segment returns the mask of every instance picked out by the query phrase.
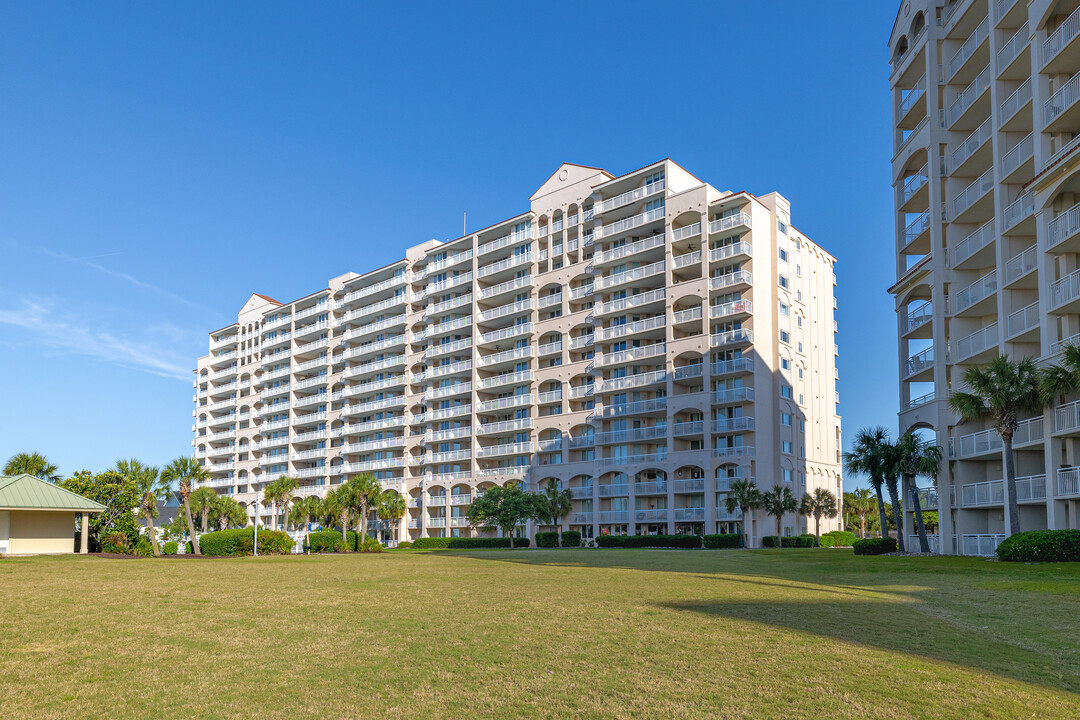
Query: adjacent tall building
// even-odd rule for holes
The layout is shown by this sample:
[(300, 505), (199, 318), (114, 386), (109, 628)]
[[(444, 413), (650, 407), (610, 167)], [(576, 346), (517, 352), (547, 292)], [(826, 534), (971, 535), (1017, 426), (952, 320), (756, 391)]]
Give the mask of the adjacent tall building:
[[(717, 191), (668, 159), (618, 177), (596, 168), (564, 163), (532, 196), (527, 212), (449, 242), (432, 241), (410, 248), (402, 259), (385, 267), (331, 278), (325, 288), (286, 303), (255, 293), (240, 310), (235, 323), (210, 333), (209, 355), (199, 359), (195, 373), (194, 448), (212, 477), (207, 484), (245, 504), (251, 517), (269, 525), (271, 508), (255, 504), (263, 484), (284, 474), (300, 479), (299, 495), (324, 493), (356, 473), (369, 472), (408, 498), (409, 513), (391, 533), (399, 539), (474, 533), (465, 517), (472, 499), (494, 485), (520, 481), (533, 490), (554, 479), (570, 489), (575, 502), (563, 524), (592, 538), (601, 533), (734, 532), (744, 520), (724, 502), (732, 479), (753, 477), (762, 489), (785, 483), (797, 497), (820, 486), (841, 493), (841, 429), (836, 402), (834, 258), (791, 225), (789, 204), (782, 196)], [(749, 528), (755, 537), (775, 532), (773, 519), (757, 511)], [(807, 520), (790, 514), (782, 520), (785, 535), (806, 531)], [(839, 520), (824, 520), (822, 531), (839, 527)]]
[[(961, 425), (947, 405), (948, 394), (962, 387), (962, 372), (1001, 353), (1053, 363), (1064, 345), (1080, 343), (1080, 101), (1080, 0), (906, 0), (900, 7), (889, 44), (893, 103), (897, 281), (890, 290), (897, 301), (901, 397), (900, 428), (929, 428), (948, 454), (935, 488), (923, 491), (923, 505), (939, 510), (940, 532), (931, 539), (938, 552), (990, 555), (1009, 528), (1003, 489), (1002, 441), (988, 424)], [(1080, 403), (1075, 401), (1023, 419), (1015, 440), (1021, 529), (1078, 527)], [(911, 517), (906, 515), (904, 532), (911, 534)]]

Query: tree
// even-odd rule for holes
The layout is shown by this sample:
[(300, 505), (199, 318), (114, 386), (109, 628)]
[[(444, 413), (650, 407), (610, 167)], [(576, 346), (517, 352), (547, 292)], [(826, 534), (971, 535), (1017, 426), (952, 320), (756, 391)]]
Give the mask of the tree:
[(382, 490), (380, 483), (374, 476), (367, 473), (361, 473), (350, 478), (341, 488), (345, 493), (346, 502), (355, 515), (360, 545), (366, 540), (366, 529), (370, 510), (377, 506)]
[(155, 557), (160, 557), (160, 550), (154, 525), (152, 520), (158, 515), (157, 504), (158, 500), (166, 499), (171, 490), (168, 482), (163, 482), (159, 468), (145, 465), (135, 459), (117, 461), (117, 471), (134, 483), (138, 498), (138, 507), (143, 514), (147, 524), (147, 532), (151, 541)]
[(820, 520), (823, 516), (829, 518), (835, 518), (838, 514), (838, 506), (836, 495), (824, 487), (817, 487), (813, 493), (805, 493), (802, 498), (799, 511), (806, 516), (813, 516), (815, 520), (815, 536), (820, 539)]
[(58, 483), (60, 487), (105, 505), (106, 509), (99, 513), (90, 514), (89, 528), (83, 528), (83, 532), (88, 532), (88, 547), (95, 552), (100, 551), (102, 538), (111, 533), (121, 533), (128, 537), (131, 544), (135, 543), (139, 533), (137, 520), (133, 510), (140, 503), (134, 483), (128, 478), (115, 471), (108, 471), (94, 475), (86, 470), (81, 470), (71, 477)]
[(857, 520), (860, 531), (860, 537), (865, 539), (867, 530), (867, 516), (874, 511), (876, 503), (872, 491), (864, 488), (859, 488), (852, 492), (845, 492), (843, 505), (846, 513), (853, 515)]
[(181, 456), (168, 463), (162, 473), (162, 480), (169, 483), (175, 482), (183, 504), (185, 518), (195, 554), (201, 556), (201, 550), (196, 539), (196, 534), (191, 512), (190, 499), (195, 483), (204, 481), (209, 477), (209, 473), (194, 458), (187, 456)]
[(916, 480), (919, 475), (935, 481), (943, 454), (940, 447), (920, 440), (915, 434), (909, 431), (897, 443), (897, 472), (901, 475), (904, 498), (910, 498), (920, 544), (920, 551), (926, 553), (930, 551)]
[(897, 548), (899, 552), (905, 552), (905, 539), (903, 534), (902, 517), (902, 504), (898, 487), (898, 469), (900, 462), (900, 450), (897, 443), (885, 442), (880, 449), (882, 460), (885, 483), (890, 499), (890, 505), (893, 525), (896, 529), (896, 536)]
[(211, 505), (211, 515), (213, 519), (213, 523), (217, 525), (219, 530), (225, 530), (232, 526), (242, 526), (246, 524), (247, 514), (243, 506), (233, 498), (226, 495), (217, 495)]
[(949, 399), (949, 406), (957, 412), (964, 423), (988, 419), (1002, 441), (1005, 458), (1005, 482), (1011, 535), (1020, 531), (1016, 486), (1015, 459), (1013, 449), (1013, 437), (1019, 425), (1020, 415), (1042, 411), (1045, 406), (1049, 381), (1039, 373), (1034, 361), (1029, 358), (1013, 361), (1004, 355), (998, 355), (985, 368), (971, 367), (964, 372), (962, 378), (969, 391), (954, 392)]
[(511, 541), (510, 548), (514, 547), (514, 529), (534, 515), (535, 504), (532, 498), (515, 483), (492, 487), (474, 501), (469, 509), (468, 520), (473, 527), (499, 528)]
[(287, 522), (289, 505), (293, 499), (293, 494), (299, 484), (296, 479), (283, 475), (265, 485), (263, 495), (265, 504), (270, 505), (274, 508), (272, 519), (271, 529), (276, 530), (279, 515), (285, 514), (287, 528)]
[(343, 543), (347, 543), (347, 526), (351, 510), (351, 499), (349, 490), (344, 484), (328, 492), (321, 505), (326, 525), (331, 525), (336, 522), (340, 524)]
[[(201, 523), (200, 527), (203, 532), (210, 532), (209, 516), (214, 503), (218, 495), (213, 489), (205, 486), (196, 489), (192, 493), (189, 500), (190, 505), (194, 512), (200, 515)], [(196, 538), (193, 537), (193, 545)]]
[(572, 495), (568, 489), (561, 489), (557, 480), (550, 480), (541, 492), (533, 495), (534, 509), (533, 518), (539, 522), (550, 520), (557, 534), (559, 548), (562, 542), (560, 528), (562, 518), (569, 513), (572, 508)]
[(775, 517), (776, 526), (777, 548), (781, 547), (781, 523), (784, 515), (798, 511), (798, 503), (789, 487), (782, 485), (774, 485), (773, 489), (761, 494), (761, 503), (767, 514)]
[(883, 449), (888, 442), (888, 431), (882, 426), (860, 429), (856, 434), (852, 451), (844, 453), (843, 458), (846, 473), (856, 475), (865, 474), (875, 494), (879, 516), (881, 537), (886, 537), (888, 533), (888, 524), (882, 490), (884, 483), (885, 459)]
[(49, 461), (45, 456), (37, 452), (25, 452), (15, 454), (10, 458), (5, 466), (3, 474), (9, 476), (21, 474), (29, 474), (44, 480), (55, 483), (61, 479), (57, 466)]
[(734, 513), (736, 509), (740, 510), (742, 515), (742, 527), (745, 538), (745, 544), (747, 548), (751, 547), (750, 528), (750, 512), (760, 507), (762, 502), (762, 495), (755, 482), (749, 479), (733, 479), (729, 484), (729, 488), (725, 502), (728, 513)]
[(312, 495), (294, 500), (289, 515), (289, 521), (296, 527), (302, 527), (307, 531), (307, 526), (311, 523), (313, 518), (318, 518), (321, 514), (321, 499), (316, 496)]
[(379, 518), (393, 525), (397, 525), (407, 512), (407, 504), (405, 499), (396, 490), (387, 490), (380, 495), (377, 512)]

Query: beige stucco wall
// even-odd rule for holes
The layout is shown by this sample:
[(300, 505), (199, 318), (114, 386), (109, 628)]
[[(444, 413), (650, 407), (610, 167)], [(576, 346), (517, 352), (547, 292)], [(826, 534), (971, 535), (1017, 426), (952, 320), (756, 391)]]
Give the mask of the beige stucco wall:
[(12, 554), (58, 554), (74, 552), (75, 513), (60, 511), (11, 511), (9, 525), (10, 534), (8, 552)]

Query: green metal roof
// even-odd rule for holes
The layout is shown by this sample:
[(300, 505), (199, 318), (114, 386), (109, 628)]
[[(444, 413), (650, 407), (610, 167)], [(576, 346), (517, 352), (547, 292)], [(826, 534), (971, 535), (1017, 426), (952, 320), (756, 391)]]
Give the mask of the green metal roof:
[(104, 505), (59, 487), (49, 482), (28, 474), (21, 474), (13, 476), (0, 476), (0, 510), (65, 510), (89, 512), (99, 512), (106, 509)]

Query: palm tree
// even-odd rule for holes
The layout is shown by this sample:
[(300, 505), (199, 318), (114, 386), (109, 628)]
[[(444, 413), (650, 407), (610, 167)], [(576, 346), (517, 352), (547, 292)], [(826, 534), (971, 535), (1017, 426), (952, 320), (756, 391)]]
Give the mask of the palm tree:
[(920, 440), (915, 434), (909, 431), (897, 442), (898, 460), (896, 471), (901, 475), (904, 497), (910, 497), (920, 544), (920, 551), (926, 553), (931, 552), (926, 530), (916, 480), (919, 475), (936, 480), (943, 452), (940, 447)]
[(189, 499), (189, 503), (193, 511), (200, 515), (202, 532), (210, 532), (209, 516), (214, 503), (218, 495), (212, 488), (204, 486), (196, 489), (192, 492)]
[(817, 487), (813, 494), (805, 493), (802, 498), (800, 506), (800, 511), (803, 515), (815, 517), (815, 535), (820, 541), (820, 520), (823, 516), (829, 518), (835, 518), (838, 514), (838, 505), (836, 495), (824, 487)]
[(336, 522), (340, 523), (342, 542), (347, 544), (347, 526), (351, 510), (351, 494), (348, 488), (344, 484), (328, 492), (320, 505), (328, 525)]
[(214, 500), (212, 509), (214, 518), (219, 530), (226, 530), (230, 525), (237, 526), (241, 526), (247, 522), (247, 514), (244, 508), (234, 499), (226, 495), (217, 495)]
[(45, 456), (37, 452), (24, 452), (13, 455), (6, 464), (3, 475), (11, 476), (25, 473), (53, 483), (58, 482), (61, 478), (57, 466), (49, 461)]
[(1020, 531), (1016, 486), (1015, 461), (1012, 444), (1014, 435), (1018, 427), (1020, 415), (1041, 411), (1045, 406), (1047, 382), (1039, 373), (1034, 361), (1029, 358), (1013, 361), (1004, 355), (998, 355), (985, 368), (973, 367), (967, 369), (962, 377), (970, 391), (953, 393), (949, 399), (949, 406), (957, 412), (964, 423), (988, 419), (1002, 440), (1005, 459), (1006, 496), (1009, 510), (1010, 535)]
[(357, 531), (361, 546), (366, 539), (366, 528), (370, 509), (377, 506), (382, 490), (379, 482), (374, 476), (367, 473), (361, 473), (350, 478), (341, 488), (347, 492), (347, 504), (356, 513)]
[(545, 486), (542, 492), (535, 495), (537, 520), (550, 520), (558, 539), (558, 546), (561, 547), (561, 536), (560, 527), (562, 518), (569, 513), (572, 508), (572, 496), (569, 489), (561, 489), (557, 480), (551, 480)]
[(201, 555), (192, 518), (190, 499), (195, 483), (204, 481), (209, 477), (209, 473), (194, 458), (187, 456), (180, 456), (169, 463), (162, 472), (162, 481), (169, 483), (176, 482), (183, 505), (189, 535), (196, 555)]
[(893, 523), (896, 529), (896, 536), (897, 548), (899, 552), (905, 552), (905, 545), (902, 524), (902, 508), (898, 484), (898, 467), (901, 455), (898, 443), (886, 442), (880, 447), (885, 485), (889, 494)]
[(144, 515), (147, 525), (147, 531), (151, 541), (155, 557), (160, 557), (160, 550), (153, 522), (153, 518), (158, 515), (157, 504), (158, 500), (167, 498), (171, 491), (169, 483), (163, 481), (159, 468), (144, 465), (135, 459), (117, 461), (117, 472), (134, 482), (139, 500), (139, 508)]
[(737, 508), (742, 513), (742, 527), (745, 538), (745, 547), (751, 547), (750, 528), (751, 517), (749, 512), (760, 507), (762, 502), (762, 494), (752, 479), (733, 479), (729, 484), (729, 488), (726, 498), (726, 507), (728, 512), (733, 514)]
[(400, 522), (407, 512), (407, 507), (406, 500), (396, 490), (387, 490), (380, 495), (377, 513), (378, 517), (394, 526)]
[(289, 503), (293, 500), (293, 494), (299, 483), (296, 479), (283, 475), (264, 486), (264, 504), (273, 506), (275, 511), (272, 516), (271, 530), (276, 530), (279, 515), (286, 514), (286, 528)]
[(775, 485), (772, 490), (762, 493), (761, 498), (761, 503), (767, 514), (775, 517), (776, 527), (777, 547), (780, 548), (782, 544), (781, 537), (781, 527), (782, 519), (785, 514), (796, 512), (798, 508), (798, 503), (789, 487), (781, 485)]
[(882, 426), (861, 429), (857, 432), (850, 452), (845, 452), (843, 456), (845, 472), (855, 475), (865, 474), (875, 493), (880, 522), (880, 533), (882, 537), (888, 537), (888, 524), (882, 490), (884, 482), (884, 459), (883, 446), (888, 443), (888, 431)]
[(867, 527), (867, 515), (872, 512), (876, 505), (875, 499), (871, 490), (864, 488), (859, 488), (855, 490), (856, 491), (844, 493), (844, 505), (845, 511), (854, 514), (858, 519), (860, 530), (860, 537), (865, 539)]
[(289, 521), (296, 527), (302, 527), (306, 530), (313, 518), (318, 518), (321, 514), (321, 499), (317, 496), (312, 495), (310, 496), (294, 499), (289, 515)]

